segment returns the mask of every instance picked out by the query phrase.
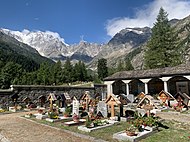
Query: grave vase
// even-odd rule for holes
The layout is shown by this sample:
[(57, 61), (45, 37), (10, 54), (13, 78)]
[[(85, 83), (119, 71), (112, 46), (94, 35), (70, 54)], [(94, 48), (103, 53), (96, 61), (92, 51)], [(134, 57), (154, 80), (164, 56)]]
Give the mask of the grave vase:
[(137, 136), (137, 134), (136, 133), (132, 131), (127, 131), (126, 129), (126, 134), (129, 136)]

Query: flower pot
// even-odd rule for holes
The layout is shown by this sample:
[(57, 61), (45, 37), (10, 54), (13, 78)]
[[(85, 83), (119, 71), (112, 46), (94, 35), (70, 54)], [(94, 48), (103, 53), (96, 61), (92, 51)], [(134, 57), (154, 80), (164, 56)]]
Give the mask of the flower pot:
[(73, 121), (78, 123), (79, 121), (79, 119), (73, 119)]
[(92, 123), (88, 126), (86, 127), (88, 128), (94, 128), (95, 127), (93, 123)]
[(70, 116), (66, 114), (62, 115), (65, 117), (69, 117)]
[(126, 131), (126, 134), (129, 136), (136, 136), (138, 135), (134, 132), (130, 131)]

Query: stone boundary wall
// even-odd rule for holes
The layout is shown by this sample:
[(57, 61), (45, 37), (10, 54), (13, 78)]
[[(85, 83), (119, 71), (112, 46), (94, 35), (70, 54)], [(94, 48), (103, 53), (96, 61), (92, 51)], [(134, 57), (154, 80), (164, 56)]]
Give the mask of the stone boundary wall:
[(53, 86), (35, 85), (12, 85), (9, 94), (1, 94), (0, 97), (0, 107), (5, 108), (9, 107), (7, 106), (12, 106), (14, 102), (13, 103), (12, 96), (14, 95), (18, 95), (18, 99), (17, 102), (19, 103), (23, 103), (23, 99), (27, 97), (31, 99), (31, 102), (38, 102), (40, 96), (42, 95), (46, 97), (46, 98), (48, 97), (50, 93), (54, 93), (56, 95), (60, 95), (66, 93), (68, 93), (70, 97), (71, 98), (75, 96), (78, 100), (86, 91), (89, 91), (89, 93), (92, 97), (96, 95), (96, 94), (100, 94), (105, 93), (106, 87), (105, 85), (95, 85), (91, 87), (75, 86)]

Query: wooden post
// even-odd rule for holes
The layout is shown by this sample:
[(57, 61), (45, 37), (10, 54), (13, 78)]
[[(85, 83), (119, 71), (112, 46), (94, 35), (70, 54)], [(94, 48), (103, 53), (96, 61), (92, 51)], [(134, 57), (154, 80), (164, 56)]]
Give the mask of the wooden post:
[(54, 111), (53, 110), (53, 103), (51, 97), (50, 99), (50, 112)]
[(88, 98), (86, 98), (86, 110), (89, 111), (88, 104)]
[(153, 108), (153, 106), (149, 104), (146, 105), (142, 108), (145, 109), (146, 112), (148, 117), (150, 116), (150, 112)]
[(111, 117), (114, 117), (115, 116), (114, 103), (111, 103)]

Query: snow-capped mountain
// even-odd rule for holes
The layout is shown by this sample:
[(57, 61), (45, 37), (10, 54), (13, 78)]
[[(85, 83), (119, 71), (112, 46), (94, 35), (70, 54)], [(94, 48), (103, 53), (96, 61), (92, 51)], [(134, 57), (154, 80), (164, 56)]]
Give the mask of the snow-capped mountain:
[(110, 40), (108, 44), (111, 45), (117, 45), (129, 43), (130, 44), (133, 46), (139, 46), (141, 44), (145, 43), (147, 41), (151, 34), (151, 28), (147, 27), (143, 27), (145, 28), (126, 28), (122, 30), (118, 33)]
[(23, 30), (22, 32), (18, 31), (13, 31), (6, 29), (1, 29), (0, 31), (1, 31), (10, 36), (13, 37), (19, 41), (29, 45), (30, 46), (36, 49), (41, 55), (52, 59), (56, 61), (57, 60), (64, 60), (68, 57), (69, 57), (73, 60), (81, 60), (85, 62), (87, 62), (91, 61), (93, 57), (97, 55), (101, 50), (101, 48), (102, 46), (95, 43), (88, 43), (84, 41), (82, 41), (78, 44), (70, 45), (66, 44), (63, 38), (60, 37), (58, 33), (54, 32), (46, 31), (45, 32), (39, 31), (33, 31)]
[[(44, 32), (40, 31), (32, 31), (24, 30), (21, 32), (17, 31), (13, 31), (6, 29), (0, 29), (4, 33), (12, 37), (13, 37), (19, 41), (29, 45), (36, 49), (42, 55), (55, 60), (60, 60), (64, 61), (68, 57), (74, 62), (80, 60), (86, 63), (90, 69), (94, 69), (97, 67), (97, 63), (100, 58), (104, 58), (108, 60), (107, 61), (108, 67), (113, 67), (117, 65), (118, 61), (123, 60), (130, 59), (132, 64), (135, 69), (143, 69), (143, 61), (144, 51), (146, 47), (146, 44), (149, 39), (151, 35), (151, 28), (147, 27), (142, 28), (126, 28), (117, 33), (107, 44), (88, 43), (88, 42), (82, 40), (81, 42), (77, 44), (69, 45), (65, 43), (63, 38), (60, 37), (58, 33), (48, 31)], [(190, 44), (189, 40), (190, 34), (189, 35), (190, 23), (190, 16), (189, 16), (181, 20), (174, 19), (170, 21), (171, 24), (175, 31), (175, 32), (179, 34), (180, 42), (180, 46), (185, 47), (184, 50), (186, 60), (190, 61)]]
[[(37, 50), (41, 55), (49, 58), (54, 60), (55, 61), (59, 60), (63, 61), (68, 57), (73, 61), (71, 62), (76, 62), (80, 60), (86, 63), (92, 68), (96, 67), (94, 66), (100, 58), (104, 58), (108, 60), (108, 65), (116, 65), (117, 60), (122, 56), (123, 57), (133, 50), (133, 47), (136, 47), (141, 44), (147, 41), (150, 35), (150, 28), (145, 27), (147, 28), (127, 28), (122, 30), (118, 33), (106, 44), (89, 43), (83, 40), (82, 40), (77, 44), (70, 45), (66, 44), (63, 38), (61, 38), (59, 34), (54, 32), (46, 31), (45, 32), (39, 31), (33, 31), (23, 30), (22, 32), (18, 31), (13, 31), (6, 29), (0, 29), (1, 31), (10, 36), (13, 37), (19, 41), (29, 45)], [(111, 62), (114, 61), (113, 63)]]
[(44, 32), (38, 31), (33, 31), (31, 32), (27, 30), (23, 30), (22, 32), (18, 31), (13, 31), (6, 29), (2, 29), (0, 30), (8, 35), (13, 37), (19, 41), (29, 45), (30, 46), (34, 48), (43, 56), (45, 56), (52, 59), (57, 58), (63, 56), (61, 55), (67, 56), (69, 53), (67, 47), (68, 49), (68, 45), (66, 43), (65, 45), (64, 39), (61, 38), (58, 33), (56, 33), (48, 31)]

